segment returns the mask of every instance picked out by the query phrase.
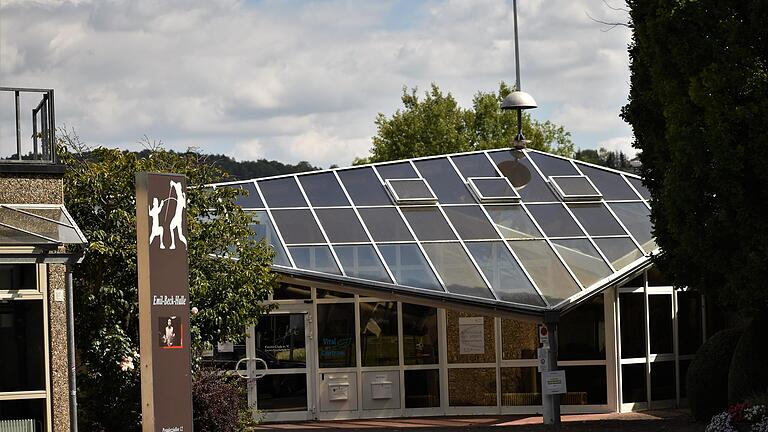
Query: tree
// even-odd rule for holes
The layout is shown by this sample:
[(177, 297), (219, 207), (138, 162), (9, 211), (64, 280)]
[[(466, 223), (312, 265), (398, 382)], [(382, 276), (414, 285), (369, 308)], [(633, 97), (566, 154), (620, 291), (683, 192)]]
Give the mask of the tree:
[(138, 362), (138, 313), (134, 173), (141, 171), (184, 173), (188, 180), (188, 237), (190, 305), (198, 308), (200, 312), (192, 317), (191, 327), (194, 346), (239, 337), (267, 308), (263, 304), (277, 279), (270, 269), (273, 252), (265, 244), (253, 240), (249, 226), (252, 218), (233, 203), (238, 191), (230, 188), (208, 189), (199, 186), (225, 178), (226, 173), (202, 161), (196, 153), (173, 153), (154, 146), (145, 158), (130, 152), (104, 148), (86, 149), (72, 133), (64, 135), (64, 142), (74, 152), (62, 152), (62, 162), (68, 167), (64, 178), (66, 205), (88, 239), (83, 262), (74, 269), (79, 401), (83, 429), (97, 431), (134, 431), (140, 428), (140, 396)]
[[(500, 110), (500, 103), (512, 90), (502, 82), (497, 93), (478, 92), (473, 99), (472, 108), (462, 109), (450, 93), (445, 94), (434, 83), (421, 100), (417, 94), (417, 89), (403, 89), (402, 100), (405, 109), (398, 109), (390, 118), (380, 112), (376, 118), (377, 134), (372, 138), (373, 144), (369, 158), (355, 158), (355, 164), (402, 159), (441, 154), (510, 147), (517, 132), (517, 121), (515, 113)], [(570, 134), (562, 127), (548, 121), (542, 122), (532, 119), (528, 113), (523, 114), (523, 133), (531, 142), (530, 147), (567, 156), (573, 154), (573, 144)]]
[(599, 150), (589, 149), (577, 149), (572, 158), (586, 162), (611, 168), (629, 172), (635, 171), (635, 169), (630, 162), (630, 160), (624, 152), (620, 150), (608, 150), (604, 148), (600, 148)]
[(765, 30), (768, 25), (768, 3), (762, 1), (718, 0), (629, 0), (633, 37), (629, 51), (631, 62), (631, 88), (628, 102), (621, 116), (634, 128), (635, 147), (641, 150), (642, 173), (652, 196), (652, 215), (657, 241), (665, 253), (657, 261), (676, 284), (697, 287), (721, 305), (738, 305), (748, 312), (768, 305), (768, 226), (764, 210), (768, 196), (768, 129), (765, 125), (768, 114), (768, 41)]

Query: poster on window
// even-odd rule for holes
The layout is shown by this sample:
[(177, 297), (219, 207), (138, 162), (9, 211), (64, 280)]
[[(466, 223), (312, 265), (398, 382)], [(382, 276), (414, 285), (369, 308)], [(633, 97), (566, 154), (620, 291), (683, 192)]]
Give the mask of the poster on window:
[(484, 321), (483, 317), (459, 317), (459, 340), (460, 354), (484, 354)]

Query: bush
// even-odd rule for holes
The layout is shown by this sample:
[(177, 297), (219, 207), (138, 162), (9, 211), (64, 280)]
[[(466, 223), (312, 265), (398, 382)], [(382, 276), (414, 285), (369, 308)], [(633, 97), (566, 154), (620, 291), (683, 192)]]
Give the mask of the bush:
[(698, 350), (688, 369), (686, 381), (689, 405), (692, 414), (698, 421), (707, 421), (714, 415), (725, 410), (728, 403), (728, 372), (731, 358), (742, 333), (742, 329), (729, 329), (718, 332), (708, 339)]
[(768, 357), (768, 321), (768, 311), (757, 315), (745, 329), (734, 352), (728, 375), (728, 398), (731, 403), (738, 403), (743, 402), (753, 395), (768, 392), (768, 369), (765, 364)]
[(193, 420), (195, 432), (239, 432), (254, 424), (247, 401), (246, 381), (239, 377), (227, 374), (218, 370), (210, 368), (202, 368), (194, 374), (192, 387), (193, 399)]

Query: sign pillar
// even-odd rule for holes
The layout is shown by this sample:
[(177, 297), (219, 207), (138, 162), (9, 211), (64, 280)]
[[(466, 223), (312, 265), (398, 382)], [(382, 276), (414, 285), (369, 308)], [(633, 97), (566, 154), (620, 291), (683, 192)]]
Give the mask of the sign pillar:
[(188, 263), (187, 257), (186, 178), (181, 175), (162, 174), (141, 172), (136, 174), (136, 208), (141, 372), (142, 416), (142, 432), (193, 432), (192, 417), (192, 393), (189, 315)]
[(543, 420), (544, 424), (559, 425), (561, 420), (560, 409), (560, 394), (566, 393), (566, 383), (564, 371), (558, 370), (557, 362), (558, 356), (558, 346), (557, 329), (559, 318), (559, 313), (555, 312), (546, 312), (544, 325), (539, 328), (540, 339), (542, 346), (539, 351), (540, 355), (540, 363), (543, 411)]

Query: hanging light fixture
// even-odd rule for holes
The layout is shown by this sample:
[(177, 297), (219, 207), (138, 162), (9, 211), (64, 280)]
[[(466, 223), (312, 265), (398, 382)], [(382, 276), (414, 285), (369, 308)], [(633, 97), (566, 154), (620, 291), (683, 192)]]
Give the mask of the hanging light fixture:
[(515, 55), (516, 79), (514, 91), (509, 94), (501, 101), (501, 110), (515, 110), (517, 114), (517, 133), (513, 143), (513, 147), (512, 154), (515, 159), (504, 161), (498, 165), (499, 170), (509, 179), (513, 186), (518, 188), (522, 188), (530, 182), (531, 176), (529, 169), (518, 161), (525, 157), (523, 150), (529, 142), (523, 135), (522, 110), (537, 108), (536, 102), (531, 95), (521, 90), (517, 11), (517, 0), (513, 0), (514, 39)]

